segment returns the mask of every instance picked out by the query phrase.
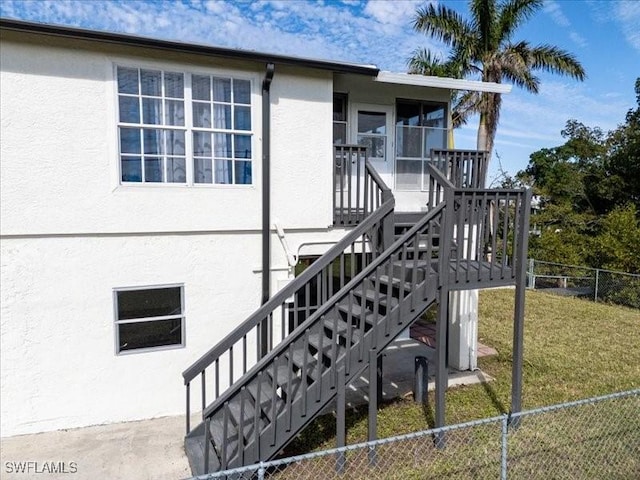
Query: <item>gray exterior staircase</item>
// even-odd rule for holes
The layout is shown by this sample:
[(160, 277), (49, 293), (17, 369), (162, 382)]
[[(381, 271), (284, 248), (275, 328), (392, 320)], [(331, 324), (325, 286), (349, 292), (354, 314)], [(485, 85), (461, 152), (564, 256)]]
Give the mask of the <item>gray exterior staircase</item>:
[[(362, 178), (351, 179), (353, 172), (341, 171), (350, 177), (349, 191), (340, 192), (343, 199), (351, 195), (349, 206), (335, 204), (337, 225), (354, 225), (345, 238), (314, 263), (183, 374), (187, 391), (187, 431), (185, 446), (194, 475), (256, 463), (273, 458), (307, 425), (333, 401), (344, 407), (344, 389), (376, 360), (380, 352), (435, 302), (442, 302), (450, 290), (515, 283), (516, 273), (522, 254), (522, 237), (528, 230), (528, 192), (524, 190), (486, 190), (478, 188), (457, 188), (446, 173), (452, 171), (461, 179), (459, 172), (483, 167), (475, 154), (471, 163), (451, 166), (455, 159), (452, 151), (444, 152), (448, 157), (430, 167), (432, 190), (425, 214), (401, 217), (394, 223), (393, 196), (366, 159), (366, 151), (360, 147), (336, 147), (336, 159), (342, 157), (351, 167), (354, 156), (362, 158)], [(200, 384), (202, 419), (192, 430), (190, 423), (191, 383)], [(440, 335), (446, 335), (446, 325), (439, 320)], [(364, 185), (353, 197), (353, 184)], [(348, 183), (343, 178), (334, 185)]]

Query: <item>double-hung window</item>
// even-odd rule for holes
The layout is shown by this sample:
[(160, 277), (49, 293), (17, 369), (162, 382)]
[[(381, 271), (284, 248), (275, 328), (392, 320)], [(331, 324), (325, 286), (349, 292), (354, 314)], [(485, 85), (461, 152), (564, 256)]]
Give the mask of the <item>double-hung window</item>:
[(130, 289), (118, 289), (114, 291), (115, 299), (116, 353), (121, 353), (136, 350), (184, 346), (184, 295), (182, 286), (160, 286), (153, 287)]
[(420, 190), (427, 187), (423, 184), (426, 164), (430, 159), (431, 149), (446, 148), (447, 144), (446, 111), (446, 104), (419, 101), (399, 100), (396, 106), (396, 190)]
[(251, 85), (249, 80), (223, 76), (194, 74), (187, 72), (166, 71), (117, 66), (119, 159), (121, 182), (126, 184), (147, 183), (210, 184), (251, 184), (253, 151)]

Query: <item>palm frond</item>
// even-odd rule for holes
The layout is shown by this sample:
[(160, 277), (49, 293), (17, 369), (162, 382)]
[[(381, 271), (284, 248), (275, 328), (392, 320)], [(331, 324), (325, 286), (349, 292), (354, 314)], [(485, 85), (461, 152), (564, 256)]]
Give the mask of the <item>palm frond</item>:
[(500, 9), (498, 24), (498, 35), (500, 43), (509, 40), (515, 29), (524, 23), (540, 9), (543, 4), (543, 0), (510, 0), (503, 4)]
[(452, 101), (452, 120), (453, 128), (457, 128), (467, 123), (470, 116), (479, 112), (480, 97), (480, 93), (476, 91), (466, 91), (455, 95)]
[(497, 55), (497, 59), (504, 78), (521, 88), (533, 93), (538, 93), (539, 89), (540, 79), (532, 74), (530, 63), (530, 48), (528, 42), (524, 41), (507, 45), (503, 51)]
[(587, 77), (584, 68), (575, 56), (563, 50), (551, 45), (540, 45), (530, 49), (527, 63), (534, 69), (568, 76), (582, 81)]
[(444, 60), (439, 56), (427, 49), (423, 48), (421, 49), (416, 49), (408, 60), (407, 64), (409, 68), (409, 73), (416, 74), (443, 77), (454, 77), (458, 75), (454, 65)]
[(463, 17), (453, 10), (443, 5), (436, 7), (432, 4), (426, 6), (417, 10), (413, 25), (414, 29), (441, 41), (450, 46), (459, 48), (462, 45), (469, 45), (472, 39), (476, 37), (474, 29)]

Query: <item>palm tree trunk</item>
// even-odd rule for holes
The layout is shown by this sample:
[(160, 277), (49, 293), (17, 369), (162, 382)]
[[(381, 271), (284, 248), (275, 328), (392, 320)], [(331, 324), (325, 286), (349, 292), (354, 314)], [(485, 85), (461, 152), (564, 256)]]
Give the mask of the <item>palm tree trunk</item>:
[(487, 122), (487, 118), (486, 114), (482, 113), (481, 112), (477, 134), (477, 150), (482, 151), (488, 150), (488, 135)]

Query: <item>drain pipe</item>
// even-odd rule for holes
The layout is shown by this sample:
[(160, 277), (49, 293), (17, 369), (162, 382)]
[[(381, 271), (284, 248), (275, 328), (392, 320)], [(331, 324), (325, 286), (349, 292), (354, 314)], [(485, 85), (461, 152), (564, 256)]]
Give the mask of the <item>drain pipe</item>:
[[(267, 63), (265, 75), (262, 85), (262, 304), (266, 303), (270, 297), (270, 273), (271, 269), (270, 254), (270, 126), (271, 110), (270, 89), (272, 80), (274, 75), (275, 67), (274, 63)], [(268, 327), (267, 322), (263, 322), (260, 330), (261, 334), (260, 344), (261, 356), (268, 354)]]

